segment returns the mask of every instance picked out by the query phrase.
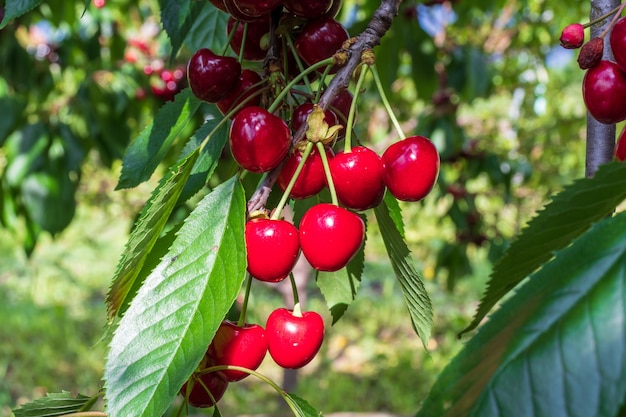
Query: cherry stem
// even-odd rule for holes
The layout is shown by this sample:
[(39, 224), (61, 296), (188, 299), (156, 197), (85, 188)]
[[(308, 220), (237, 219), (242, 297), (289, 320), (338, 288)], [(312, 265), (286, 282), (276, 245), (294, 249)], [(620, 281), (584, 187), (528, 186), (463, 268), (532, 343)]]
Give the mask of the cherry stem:
[(375, 63), (371, 68), (375, 83), (384, 106), (401, 140), (405, 135), (401, 127), (387, 97), (383, 87)]
[[(235, 20), (234, 24), (232, 28), (232, 29), (228, 35), (225, 45), (225, 47), (222, 52), (223, 57), (227, 54), (230, 43), (232, 40), (240, 22), (237, 20)], [(242, 41), (242, 46), (241, 50), (243, 50), (243, 43)], [(245, 38), (244, 36), (244, 40), (245, 42)], [(238, 61), (241, 62), (241, 60)]]
[(281, 218), (282, 211), (288, 200), (291, 192), (306, 162), (313, 149), (313, 142), (308, 142), (302, 154), (302, 157), (295, 171), (283, 193), (282, 197), (274, 211), (271, 217), (272, 220), (277, 220)]
[(317, 91), (315, 95), (314, 103), (316, 103), (319, 101), (322, 91), (322, 90), (321, 86), (325, 85), (325, 80), (333, 66), (329, 65), (325, 69), (320, 79), (319, 85)]
[(296, 315), (296, 309), (298, 313), (299, 315), (295, 316), (297, 317), (302, 317), (301, 311), (300, 307), (299, 296), (295, 279), (295, 277), (291, 271), (289, 275), (289, 276), (292, 289), (294, 304), (294, 315)]
[(322, 162), (329, 189), (331, 196), (331, 203), (338, 206), (338, 200), (335, 187), (334, 182), (331, 175), (327, 156), (325, 151), (324, 146), (321, 142), (317, 142), (316, 146), (322, 160)]
[(366, 75), (368, 71), (369, 65), (367, 64), (362, 64), (360, 68), (361, 69), (359, 77), (356, 84), (355, 91), (350, 107), (348, 117), (345, 128), (347, 129), (345, 136), (344, 145), (344, 153), (348, 153), (351, 152), (352, 146), (352, 135), (353, 131), (351, 127), (353, 126), (356, 112), (357, 102), (358, 97), (360, 93), (361, 87), (364, 81)]
[(268, 108), (268, 110), (271, 114), (275, 111), (285, 97), (290, 91), (300, 80), (305, 79), (308, 74), (318, 69), (323, 67), (335, 63), (332, 57), (321, 61), (309, 67), (304, 70), (291, 80), (281, 92), (277, 95), (272, 104)]
[(246, 44), (248, 31), (249, 25), (248, 23), (245, 23), (243, 33), (242, 40), (239, 53), (238, 60), (241, 64), (243, 62), (244, 58), (243, 59), (245, 44)]
[(248, 302), (250, 295), (252, 283), (252, 276), (249, 274), (247, 274), (247, 281), (246, 286), (243, 303), (242, 304), (242, 308), (239, 317), (237, 325), (238, 327), (242, 327), (245, 325)]
[(610, 23), (603, 31), (599, 36), (599, 38), (604, 38), (608, 32), (612, 29), (616, 22), (620, 17), (623, 10), (626, 5), (626, 1), (618, 7), (617, 8), (617, 12), (613, 17)]
[(582, 28), (587, 28), (597, 23), (601, 22), (610, 16), (616, 13), (622, 8), (623, 8), (623, 4), (621, 5), (616, 7), (610, 11), (586, 23), (582, 25), (584, 27)]
[[(304, 72), (304, 66), (294, 45), (293, 41), (290, 36), (286, 36), (285, 38), (291, 52), (297, 65), (299, 72)], [(303, 80), (309, 92), (313, 91), (307, 76)], [(287, 57), (285, 62), (289, 62)], [(288, 68), (285, 73), (288, 74)]]

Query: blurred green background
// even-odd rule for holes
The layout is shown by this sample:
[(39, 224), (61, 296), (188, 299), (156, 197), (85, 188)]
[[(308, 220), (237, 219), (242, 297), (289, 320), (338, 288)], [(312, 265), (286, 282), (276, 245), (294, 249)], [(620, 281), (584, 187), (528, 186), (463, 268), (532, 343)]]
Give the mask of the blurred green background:
[[(470, 321), (495, 259), (549, 195), (584, 172), (584, 109), (580, 87), (583, 74), (576, 66), (576, 53), (558, 47), (559, 32), (567, 23), (587, 21), (589, 2), (498, 0), (423, 2), (405, 0), (391, 31), (377, 50), (377, 65), (395, 111), (408, 134), (426, 134), (437, 144), (443, 158), (440, 179), (435, 191), (421, 204), (402, 204), (409, 245), (426, 280), (435, 312), (433, 335), (425, 351), (414, 332), (371, 215), (369, 224), (365, 271), (359, 296), (339, 323), (328, 330), (322, 352), (314, 362), (299, 373), (295, 392), (325, 413), (337, 411), (382, 411), (403, 415), (413, 415), (440, 371), (464, 343), (455, 336)], [(0, 105), (3, 115), (0, 125), (0, 221), (0, 416), (9, 416), (11, 407), (49, 393), (63, 390), (90, 395), (99, 391), (107, 344), (104, 299), (133, 222), (159, 176), (133, 190), (114, 191), (125, 147), (166, 100), (170, 99), (163, 68), (174, 74), (201, 42), (225, 43), (223, 16), (213, 25), (197, 24), (178, 57), (169, 63), (168, 39), (160, 29), (157, 1), (107, 1), (103, 9), (90, 5), (83, 16), (84, 1), (51, 0), (0, 30)], [(223, 415), (280, 413), (279, 398), (265, 385), (249, 378), (231, 387), (221, 403)], [(395, 138), (374, 87), (370, 84), (358, 104), (357, 137), (381, 153)], [(378, 2), (371, 0), (346, 0), (339, 17), (352, 34), (359, 34)], [(259, 323), (277, 305), (282, 305), (282, 295), (267, 286), (255, 285), (249, 308)], [(307, 307), (329, 316), (319, 292), (311, 282)], [(268, 358), (259, 370), (280, 382), (283, 374)], [(207, 105), (204, 114), (216, 111)]]

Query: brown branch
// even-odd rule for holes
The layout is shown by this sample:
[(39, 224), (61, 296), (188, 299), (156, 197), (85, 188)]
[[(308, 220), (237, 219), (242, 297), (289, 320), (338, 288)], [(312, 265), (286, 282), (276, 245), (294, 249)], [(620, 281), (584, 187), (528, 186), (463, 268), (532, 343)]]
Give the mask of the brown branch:
[[(346, 51), (348, 58), (346, 62), (337, 72), (320, 98), (319, 105), (323, 110), (327, 109), (332, 101), (342, 89), (348, 87), (352, 75), (361, 62), (362, 53), (380, 44), (380, 40), (390, 28), (393, 20), (398, 13), (399, 7), (402, 0), (381, 0), (381, 4), (372, 17), (366, 28)], [(250, 212), (261, 209), (265, 206), (270, 192), (282, 167), (282, 165), (269, 172), (248, 202), (248, 211)], [(293, 144), (298, 143), (304, 138), (307, 126), (305, 122), (293, 136)]]

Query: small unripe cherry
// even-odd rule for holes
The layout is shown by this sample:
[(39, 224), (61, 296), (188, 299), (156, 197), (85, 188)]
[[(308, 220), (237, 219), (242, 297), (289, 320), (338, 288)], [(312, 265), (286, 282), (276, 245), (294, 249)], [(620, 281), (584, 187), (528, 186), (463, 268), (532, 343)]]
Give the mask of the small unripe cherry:
[(562, 31), (560, 38), (560, 45), (567, 49), (576, 49), (581, 47), (584, 42), (584, 26), (578, 23), (574, 23), (566, 26)]

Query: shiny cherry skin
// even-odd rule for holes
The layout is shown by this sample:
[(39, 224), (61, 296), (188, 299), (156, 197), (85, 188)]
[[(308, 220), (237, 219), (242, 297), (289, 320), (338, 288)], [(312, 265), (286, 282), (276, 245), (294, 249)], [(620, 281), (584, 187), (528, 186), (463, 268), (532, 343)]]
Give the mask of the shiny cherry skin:
[(606, 60), (602, 60), (595, 66), (587, 70), (583, 79), (583, 84), (582, 89), (584, 102), (590, 114), (598, 121), (605, 124), (612, 124), (617, 123), (626, 119), (626, 107), (624, 104), (624, 97), (626, 97), (626, 75), (619, 67), (616, 63)]
[(224, 3), (227, 10), (235, 19), (248, 22), (258, 19), (272, 11), (275, 8), (281, 4), (282, 0), (224, 0)]
[[(180, 390), (180, 394), (187, 399), (189, 404), (197, 408), (206, 408), (213, 407), (223, 396), (228, 386), (229, 382), (222, 378), (215, 372), (203, 374), (196, 376), (192, 376), (189, 381), (184, 384)], [(210, 395), (207, 391), (204, 386), (209, 389)]]
[[(318, 62), (333, 56), (342, 46), (345, 41), (349, 39), (349, 35), (345, 28), (337, 21), (331, 17), (325, 16), (308, 22), (302, 29), (296, 40), (295, 45), (298, 54), (306, 64), (310, 66)], [(335, 65), (330, 73), (334, 73), (339, 69)]]
[[(291, 190), (290, 197), (294, 199), (305, 199), (317, 195), (326, 185), (326, 179), (322, 159), (319, 153), (314, 149), (306, 160), (302, 169)], [(295, 150), (286, 160), (277, 179), (277, 183), (282, 190), (285, 191), (299, 164), (302, 159), (302, 154), (299, 150)], [(326, 148), (326, 155), (329, 160), (333, 157), (333, 153), (330, 148)]]
[(330, 171), (336, 191), (339, 202), (348, 208), (358, 211), (362, 211), (378, 206), (383, 199), (386, 187), (382, 179), (382, 165), (381, 158), (372, 150), (363, 146), (356, 146), (349, 152), (339, 152), (329, 162)]
[(328, 203), (322, 203), (313, 206), (305, 212), (299, 225), (300, 241), (302, 252), (310, 264), (316, 269), (322, 271), (336, 271), (346, 266), (363, 244), (365, 233), (364, 221), (356, 214), (344, 208)]
[(268, 350), (274, 362), (285, 369), (296, 369), (301, 368), (310, 362), (315, 357), (323, 342), (324, 336), (324, 322), (321, 316), (313, 311), (304, 312), (298, 315), (291, 310), (279, 308), (269, 314), (266, 325), (266, 332), (268, 340)]
[(195, 52), (188, 62), (187, 70), (189, 85), (194, 95), (200, 99), (209, 102), (215, 103), (225, 98), (235, 90), (241, 74), (241, 66), (235, 58), (217, 55), (207, 48), (201, 48)]
[(286, 220), (279, 220), (258, 218), (247, 221), (245, 229), (245, 238), (247, 253), (248, 272), (256, 279), (268, 282), (278, 282), (287, 277), (293, 268), (300, 254), (299, 234), (297, 228)]
[(424, 198), (432, 189), (437, 180), (440, 162), (439, 155), (434, 145), (428, 138), (421, 136), (412, 136), (399, 141), (389, 146), (382, 156), (383, 172), (383, 180), (389, 191), (398, 199), (404, 201), (418, 201)]
[(284, 0), (283, 3), (284, 8), (289, 12), (297, 16), (307, 19), (313, 19), (326, 14), (333, 3), (333, 0), (310, 0), (306, 1), (298, 0)]
[[(305, 123), (308, 116), (312, 111), (314, 107), (314, 104), (310, 102), (305, 102), (295, 108), (292, 118), (291, 122), (292, 130), (295, 132)], [(324, 119), (329, 126), (333, 126), (338, 124), (338, 120), (337, 117), (333, 111), (328, 108), (324, 113), (325, 116)]]
[[(210, 354), (213, 358), (216, 365), (223, 365), (238, 366), (252, 370), (256, 370), (262, 363), (266, 355), (268, 347), (268, 343), (264, 328), (257, 324), (246, 324), (241, 327), (229, 320), (224, 320), (218, 329), (209, 349)], [(243, 371), (229, 370), (221, 370), (216, 373), (228, 382), (235, 382), (246, 378), (249, 374)]]
[[(252, 61), (261, 61), (266, 57), (269, 46), (263, 39), (269, 34), (270, 26), (269, 17), (263, 17), (248, 23), (247, 38), (244, 47), (243, 58)], [(235, 54), (239, 56), (243, 40), (244, 29), (246, 23), (240, 22), (237, 27), (229, 44)], [(231, 34), (236, 21), (231, 15), (227, 22), (227, 35)]]
[[(261, 83), (262, 79), (260, 75), (256, 72), (248, 69), (244, 69), (241, 74), (239, 81), (235, 90), (227, 97), (217, 102), (217, 106), (221, 113), (225, 115), (233, 108), (237, 106), (245, 100), (253, 95), (262, 89)], [(261, 99), (260, 93), (254, 97), (249, 99), (242, 108), (254, 106), (259, 106)]]
[(610, 40), (611, 49), (614, 56), (616, 62), (622, 71), (626, 71), (626, 17), (620, 17), (617, 21), (611, 31), (609, 40)]
[(236, 115), (232, 122), (229, 139), (231, 151), (238, 164), (243, 168), (249, 171), (258, 173), (267, 172), (279, 165), (287, 155), (291, 142), (291, 133), (286, 123), (280, 118), (257, 106), (251, 106), (243, 109)]

